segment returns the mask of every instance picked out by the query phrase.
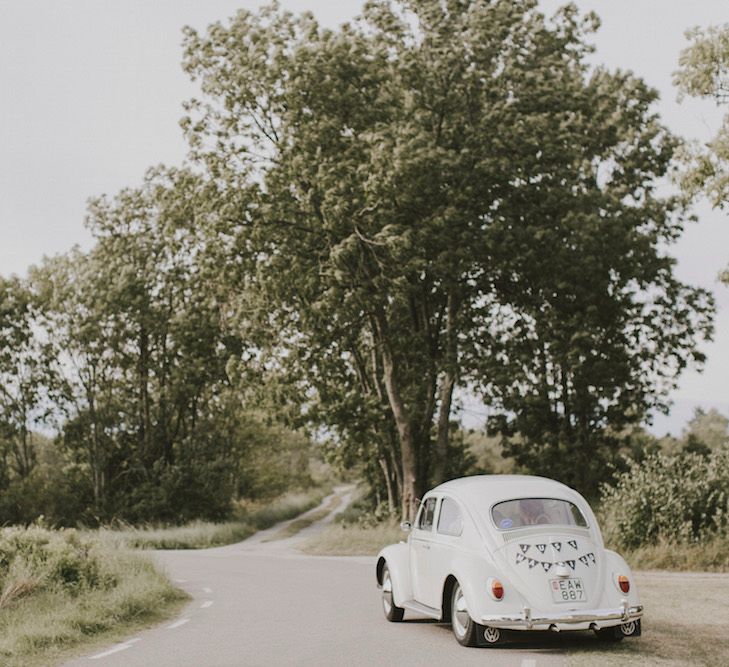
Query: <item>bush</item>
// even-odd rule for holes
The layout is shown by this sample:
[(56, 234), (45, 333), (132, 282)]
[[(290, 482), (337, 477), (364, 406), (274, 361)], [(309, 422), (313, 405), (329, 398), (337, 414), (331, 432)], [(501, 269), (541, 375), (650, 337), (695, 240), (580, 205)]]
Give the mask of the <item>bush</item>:
[(709, 456), (688, 452), (675, 456), (652, 454), (640, 462), (629, 461), (627, 470), (618, 474), (613, 486), (603, 486), (601, 508), (605, 536), (608, 542), (617, 546), (632, 549), (661, 542), (670, 543), (696, 543), (724, 533), (729, 525), (729, 450), (721, 450)]
[(67, 649), (82, 644), (101, 633), (122, 634), (147, 623), (168, 617), (187, 596), (175, 589), (164, 575), (156, 569), (151, 560), (94, 537), (81, 535), (75, 530), (53, 531), (33, 527), (28, 529), (12, 528), (0, 529), (0, 663), (5, 667), (17, 667), (33, 664), (55, 664)]
[(76, 594), (82, 590), (98, 588), (109, 589), (116, 584), (116, 577), (108, 571), (106, 560), (102, 556), (98, 543), (88, 539), (81, 539), (75, 530), (54, 532), (38, 528), (23, 529), (19, 528), (7, 528), (0, 531), (0, 608), (19, 596), (11, 591), (16, 589), (31, 591), (63, 589), (67, 593)]

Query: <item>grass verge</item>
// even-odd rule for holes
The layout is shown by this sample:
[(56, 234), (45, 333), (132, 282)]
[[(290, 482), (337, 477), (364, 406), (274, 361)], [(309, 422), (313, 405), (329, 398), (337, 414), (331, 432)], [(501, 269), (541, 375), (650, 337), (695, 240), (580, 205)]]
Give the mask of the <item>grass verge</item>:
[(341, 497), (333, 496), (327, 505), (319, 510), (310, 513), (306, 516), (295, 520), (291, 522), (282, 528), (273, 535), (262, 541), (269, 542), (289, 538), (294, 536), (314, 523), (323, 519), (338, 507), (341, 502)]
[(388, 522), (371, 526), (363, 526), (340, 523), (332, 524), (306, 542), (300, 547), (303, 551), (312, 555), (342, 555), (346, 556), (365, 555), (376, 555), (384, 546), (406, 539), (406, 534), (396, 524)]
[(729, 536), (719, 536), (699, 544), (678, 544), (662, 543), (655, 545), (647, 545), (628, 552), (618, 549), (624, 556), (632, 568), (643, 570), (661, 570), (707, 572), (729, 572)]
[(120, 529), (103, 528), (96, 531), (88, 531), (92, 535), (97, 535), (104, 541), (127, 548), (144, 549), (194, 549), (215, 547), (234, 543), (245, 539), (257, 531), (297, 516), (318, 505), (331, 490), (326, 487), (318, 487), (307, 491), (286, 494), (264, 505), (260, 503), (251, 503), (241, 506), (238, 520), (217, 523), (199, 521), (176, 527), (127, 527)]
[(27, 667), (55, 662), (81, 646), (105, 643), (175, 614), (187, 598), (144, 555), (128, 552), (72, 531), (51, 531), (40, 529), (7, 528), (0, 530), (0, 663), (5, 667)]

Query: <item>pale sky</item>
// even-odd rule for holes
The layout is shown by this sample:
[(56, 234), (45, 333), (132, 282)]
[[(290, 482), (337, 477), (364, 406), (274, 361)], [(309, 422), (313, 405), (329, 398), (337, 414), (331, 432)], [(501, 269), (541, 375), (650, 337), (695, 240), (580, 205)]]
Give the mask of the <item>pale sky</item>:
[[(89, 236), (83, 226), (86, 198), (138, 184), (147, 168), (158, 163), (180, 164), (187, 150), (178, 125), (182, 101), (197, 92), (181, 69), (181, 29), (186, 23), (202, 30), (208, 23), (231, 16), (239, 7), (254, 8), (262, 3), (241, 0), (0, 0), (0, 274), (22, 273), (44, 256), (64, 252), (76, 243), (88, 248)], [(729, 2), (720, 0), (576, 0), (581, 10), (594, 10), (604, 22), (594, 41), (597, 46), (594, 62), (634, 71), (662, 93), (659, 110), (664, 121), (678, 135), (706, 141), (720, 124), (721, 114), (712, 103), (686, 100), (679, 105), (671, 81), (688, 26), (729, 23)], [(696, 209), (700, 222), (690, 226), (672, 251), (678, 259), (678, 275), (683, 280), (709, 288), (716, 294), (718, 309), (715, 342), (706, 346), (708, 361), (704, 373), (686, 372), (674, 397), (675, 405), (669, 418), (657, 417), (653, 431), (678, 433), (696, 406), (716, 407), (729, 415), (729, 289), (717, 283), (716, 275), (729, 261), (729, 215), (699, 204)], [(325, 25), (334, 26), (353, 17), (363, 4), (358, 0), (316, 1), (282, 0), (281, 5), (293, 11), (311, 10)], [(540, 1), (548, 14), (563, 3), (556, 0)]]

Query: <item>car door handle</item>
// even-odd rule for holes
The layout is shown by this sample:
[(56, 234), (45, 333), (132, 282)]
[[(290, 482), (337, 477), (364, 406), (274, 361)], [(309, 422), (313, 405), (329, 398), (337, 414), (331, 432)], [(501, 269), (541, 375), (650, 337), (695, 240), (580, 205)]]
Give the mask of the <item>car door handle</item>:
[(421, 546), (423, 546), (423, 549), (428, 550), (430, 549), (430, 545), (425, 544)]

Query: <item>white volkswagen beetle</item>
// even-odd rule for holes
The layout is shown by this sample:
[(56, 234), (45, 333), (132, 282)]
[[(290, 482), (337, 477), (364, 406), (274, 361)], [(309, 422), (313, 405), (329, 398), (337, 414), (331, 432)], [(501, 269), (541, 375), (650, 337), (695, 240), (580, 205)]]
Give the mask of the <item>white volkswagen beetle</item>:
[(423, 498), (414, 525), (403, 524), (411, 532), (407, 541), (385, 547), (377, 557), (376, 575), (386, 619), (400, 622), (406, 610), (451, 623), (457, 642), (467, 646), (487, 646), (504, 642), (512, 630), (594, 630), (598, 636), (614, 641), (641, 634), (641, 618), (643, 611), (629, 567), (620, 555), (604, 548), (603, 539), (592, 510), (580, 494), (557, 481), (534, 476), (488, 475), (455, 479), (430, 490)]

